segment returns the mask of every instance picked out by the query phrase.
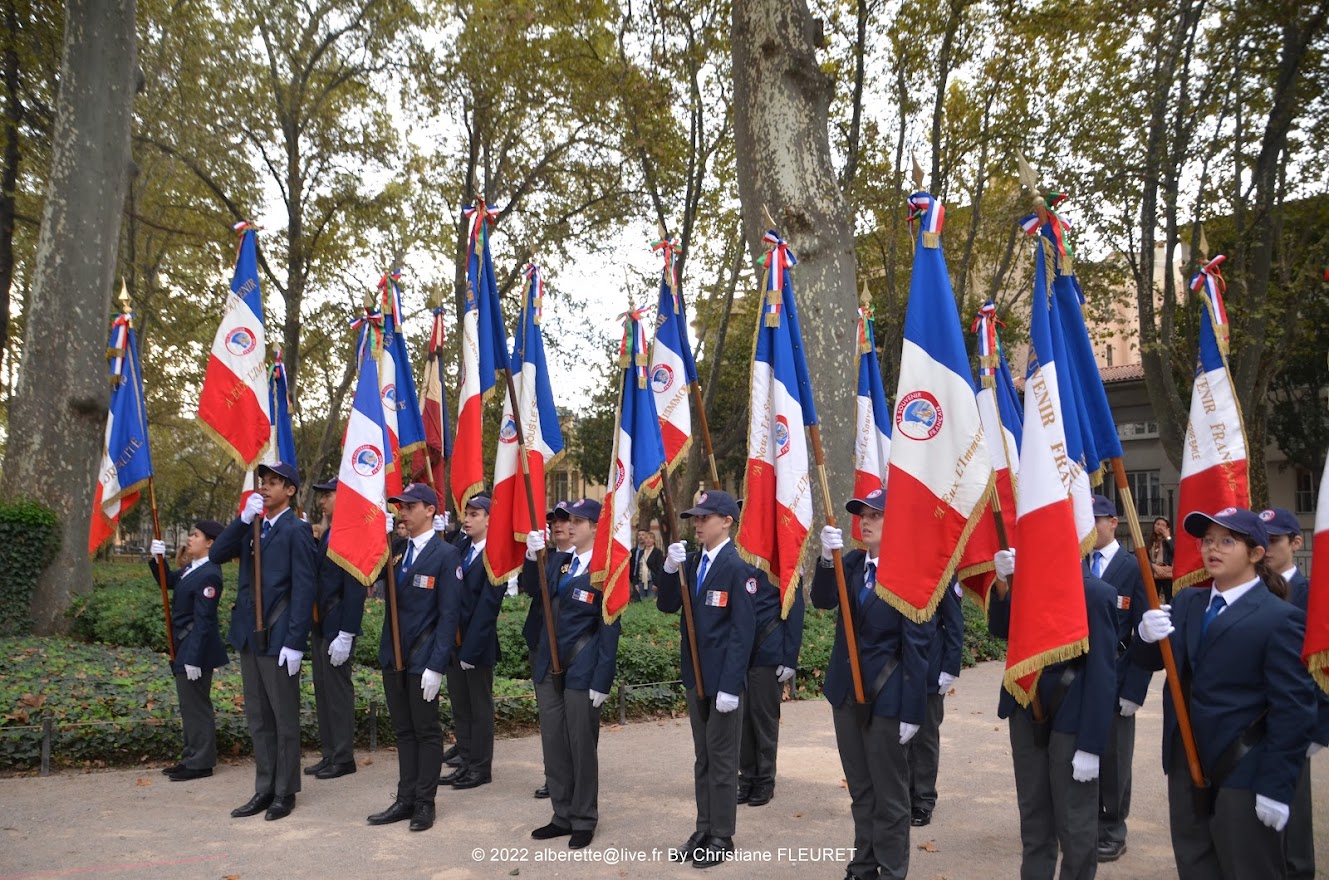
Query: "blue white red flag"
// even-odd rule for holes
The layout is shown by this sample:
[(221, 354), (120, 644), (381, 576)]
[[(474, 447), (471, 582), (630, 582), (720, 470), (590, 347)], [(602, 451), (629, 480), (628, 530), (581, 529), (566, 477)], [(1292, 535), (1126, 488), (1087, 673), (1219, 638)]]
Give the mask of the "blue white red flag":
[[(390, 380), (384, 369), (381, 378), (385, 410), (391, 418), (388, 429), (395, 431), (396, 455), (395, 460), (402, 464), (394, 470), (399, 476), (408, 469), (404, 462), (409, 462), (413, 452), (426, 444), (426, 435), (412, 370), (412, 364), (405, 341), (400, 269), (383, 275), (379, 282), (384, 318), (384, 360), (390, 359), (392, 372)], [(410, 474), (406, 473), (402, 480), (409, 482)], [(390, 485), (390, 495), (394, 491)]]
[(132, 315), (125, 313), (117, 316), (112, 323), (108, 345), (109, 372), (111, 393), (102, 459), (93, 504), (88, 549), (91, 556), (115, 533), (121, 516), (135, 505), (142, 489), (152, 477), (153, 469), (148, 439), (146, 411), (137, 346), (132, 324)]
[(1306, 626), (1302, 657), (1313, 679), (1322, 691), (1329, 694), (1329, 460), (1327, 460), (1320, 484), (1311, 548), (1312, 552), (1306, 611)]
[(690, 386), (698, 380), (687, 331), (687, 318), (677, 282), (676, 259), (679, 248), (676, 240), (665, 238), (653, 245), (653, 250), (662, 253), (665, 262), (662, 270), (656, 332), (651, 352), (650, 379), (670, 471), (683, 460), (691, 444), (691, 417), (689, 405)]
[[(874, 312), (869, 304), (859, 308), (858, 337), (859, 362), (856, 397), (854, 497), (862, 498), (875, 489), (884, 489), (891, 445), (891, 414), (887, 403), (875, 346)], [(852, 537), (857, 545), (862, 546), (861, 524), (858, 516), (852, 516)]]
[(291, 414), (291, 402), (281, 350), (277, 347), (274, 351), (274, 360), (268, 374), (268, 391), (269, 411), (272, 415), (269, 443), (257, 462), (247, 470), (241, 488), (238, 510), (242, 510), (249, 495), (254, 494), (254, 476), (258, 466), (284, 462), (297, 466)]
[(450, 460), (452, 456), (453, 437), (450, 429), (442, 372), (442, 355), (446, 337), (444, 321), (444, 309), (441, 305), (432, 309), (432, 324), (424, 376), (424, 396), (422, 404), (422, 415), (426, 438), (426, 452), (435, 471), (441, 470), (444, 460)]

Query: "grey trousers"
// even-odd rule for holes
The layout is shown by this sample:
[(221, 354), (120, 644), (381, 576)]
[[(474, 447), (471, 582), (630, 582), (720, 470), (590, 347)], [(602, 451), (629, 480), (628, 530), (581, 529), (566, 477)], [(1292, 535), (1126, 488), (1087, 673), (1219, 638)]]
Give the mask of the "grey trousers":
[(301, 791), (300, 692), (300, 674), (288, 675), (286, 668), (278, 665), (276, 656), (261, 656), (244, 649), (240, 654), (245, 714), (253, 745), (256, 769), (255, 793), (283, 797)]
[(559, 693), (551, 675), (535, 686), (546, 780), (554, 812), (553, 823), (575, 830), (594, 830), (598, 822), (598, 744), (601, 710), (592, 706), (588, 690), (566, 689)]
[(1101, 757), (1101, 773), (1099, 782), (1100, 806), (1098, 829), (1099, 843), (1116, 845), (1126, 842), (1127, 822), (1130, 807), (1136, 720), (1134, 715), (1127, 717), (1114, 713), (1106, 754)]
[(349, 659), (339, 667), (333, 666), (328, 653), (330, 641), (315, 631), (311, 636), (312, 655), (311, 659), (321, 757), (330, 762), (340, 764), (352, 762), (355, 730), (354, 708), (354, 689), (352, 679), (353, 660)]
[(174, 674), (183, 730), (183, 746), (181, 762), (186, 768), (194, 770), (212, 769), (217, 763), (216, 733), (214, 708), (210, 696), (210, 688), (214, 670), (204, 669), (200, 678), (190, 682), (184, 670)]
[(446, 671), (447, 685), (456, 737), (458, 753), (463, 766), (482, 774), (490, 774), (494, 747), (495, 709), (493, 693), (493, 667), (481, 667), (465, 670), (455, 663)]
[(1247, 789), (1219, 788), (1212, 817), (1198, 817), (1192, 808), (1191, 781), (1179, 735), (1175, 740), (1167, 779), (1171, 836), (1179, 880), (1278, 880), (1287, 876), (1283, 853), (1284, 835), (1263, 825), (1255, 815), (1255, 792)]
[(694, 749), (694, 783), (697, 812), (695, 831), (722, 838), (731, 838), (735, 832), (737, 807), (737, 777), (745, 695), (740, 695), (740, 705), (733, 711), (722, 713), (715, 709), (714, 696), (709, 696), (704, 702), (697, 699), (696, 688), (686, 690)]
[(945, 697), (932, 688), (927, 697), (926, 714), (920, 729), (908, 745), (909, 789), (911, 809), (922, 810), (930, 814), (935, 808), (937, 797), (936, 782), (939, 770), (940, 736), (939, 730), (945, 714)]
[(399, 768), (398, 799), (410, 804), (434, 804), (442, 764), (443, 738), (437, 698), (425, 702), (421, 687), (422, 675), (384, 669), (382, 673), (385, 698), (395, 735)]
[(1310, 778), (1310, 758), (1306, 758), (1291, 805), (1289, 820), (1285, 830), (1285, 850), (1288, 880), (1314, 880), (1316, 874), (1315, 847), (1313, 832), (1313, 807)]
[(749, 668), (747, 676), (747, 688), (742, 698), (743, 720), (741, 731), (739, 774), (742, 785), (772, 786), (775, 782), (781, 705), (782, 686), (778, 681), (775, 667), (764, 666)]
[(840, 759), (851, 798), (855, 853), (847, 868), (847, 876), (862, 878), (880, 877), (889, 880), (902, 880), (908, 873), (910, 854), (910, 828), (908, 747), (899, 743), (899, 719), (870, 715), (865, 725), (859, 710), (851, 706), (833, 707), (833, 722)]
[[(1035, 744), (1033, 722), (1029, 711), (1019, 710), (1010, 716), (1009, 727), (1022, 841), (1021, 880), (1050, 880), (1056, 875), (1063, 880), (1089, 880), (1097, 874), (1097, 821), (1099, 802), (1099, 782), (1077, 782), (1072, 777), (1072, 761), (1076, 748), (1074, 735), (1053, 731), (1046, 749)], [(1061, 857), (1061, 871), (1056, 872), (1059, 850)]]

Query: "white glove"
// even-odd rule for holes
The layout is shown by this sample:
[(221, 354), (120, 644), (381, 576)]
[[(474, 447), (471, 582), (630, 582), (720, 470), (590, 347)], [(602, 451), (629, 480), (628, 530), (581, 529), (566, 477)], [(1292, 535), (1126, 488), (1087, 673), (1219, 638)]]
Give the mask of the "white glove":
[(331, 641), (328, 651), (332, 666), (339, 667), (345, 663), (350, 656), (352, 650), (354, 635), (340, 630), (338, 636)]
[(718, 692), (716, 696), (716, 701), (715, 705), (718, 712), (723, 713), (727, 713), (736, 709), (739, 704), (739, 697), (723, 692)]
[(390, 512), (385, 515), (385, 532), (390, 535), (395, 531), (395, 518)]
[(821, 559), (831, 561), (834, 550), (842, 550), (844, 545), (842, 530), (828, 525), (821, 530)]
[(476, 669), (474, 665), (465, 661), (459, 661), (460, 668), (465, 671)]
[(902, 745), (906, 744), (917, 734), (920, 729), (920, 725), (912, 724), (901, 720), (899, 728), (899, 743)]
[(426, 668), (422, 675), (421, 686), (424, 702), (430, 702), (434, 701), (439, 692), (443, 678), (442, 673)]
[(589, 693), (590, 700), (594, 708), (600, 708), (602, 704), (606, 701), (608, 695), (592, 689)]
[(948, 693), (952, 685), (959, 677), (943, 671), (939, 674), (938, 681), (938, 693), (944, 696)]
[(1079, 750), (1072, 757), (1072, 775), (1074, 780), (1078, 782), (1091, 782), (1098, 779), (1100, 771), (1100, 759), (1098, 755)]
[(1324, 748), (1324, 744), (1313, 742), (1311, 742), (1308, 746), (1306, 754), (1308, 758), (1311, 757)]
[(186, 664), (185, 667), (186, 674), (189, 681), (195, 681), (201, 678), (202, 670), (200, 667)]
[(303, 522), (309, 523), (307, 514), (303, 512), (299, 514), (299, 519)]
[(686, 561), (687, 555), (687, 550), (685, 545), (681, 542), (676, 542), (669, 545), (666, 552), (666, 558), (663, 564), (663, 572), (671, 574), (677, 573)]
[(449, 517), (445, 514), (440, 515), (435, 515), (433, 519), (433, 530), (436, 532), (445, 532), (449, 524)]
[(1255, 811), (1258, 819), (1266, 826), (1278, 832), (1282, 832), (1287, 824), (1290, 813), (1288, 805), (1257, 794), (1255, 800)]
[(1013, 576), (1015, 568), (1015, 548), (1008, 550), (999, 550), (994, 556), (994, 567), (998, 578), (1004, 581), (1008, 581)]
[(788, 682), (796, 673), (796, 668), (779, 665), (776, 670), (777, 681), (782, 684)]
[(545, 537), (542, 531), (535, 530), (528, 532), (526, 539), (526, 558), (529, 560), (535, 560), (538, 556), (539, 552), (545, 548), (546, 544)]
[(247, 525), (252, 524), (256, 516), (262, 512), (264, 508), (264, 499), (259, 493), (255, 492), (248, 496), (242, 509), (240, 514), (240, 518), (243, 523)]
[(1147, 643), (1154, 643), (1168, 637), (1175, 629), (1170, 620), (1171, 605), (1162, 605), (1157, 609), (1145, 610), (1138, 628), (1139, 636)]
[(1140, 704), (1131, 701), (1124, 698), (1119, 698), (1119, 714), (1123, 717), (1131, 717), (1141, 708)]
[(166, 546), (164, 541), (158, 539), (152, 541), (150, 545), (150, 554), (155, 557), (164, 557), (166, 554)]
[(288, 675), (293, 677), (298, 674), (303, 656), (303, 652), (291, 649), (287, 647), (282, 647), (279, 654), (278, 661), (278, 665), (287, 667)]

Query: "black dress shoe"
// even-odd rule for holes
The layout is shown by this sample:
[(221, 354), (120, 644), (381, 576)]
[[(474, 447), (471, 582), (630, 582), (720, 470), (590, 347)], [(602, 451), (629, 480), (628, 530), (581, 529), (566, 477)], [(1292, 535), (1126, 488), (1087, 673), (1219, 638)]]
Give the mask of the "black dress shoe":
[(342, 763), (330, 763), (318, 771), (314, 774), (315, 778), (321, 780), (334, 779), (357, 772), (357, 764), (353, 761)]
[(572, 828), (559, 825), (553, 822), (532, 831), (531, 838), (538, 840), (543, 840), (572, 835), (573, 833)]
[(569, 844), (569, 848), (576, 849), (584, 848), (592, 842), (594, 835), (594, 830), (574, 830), (570, 837)]
[(266, 812), (264, 818), (268, 821), (277, 820), (289, 815), (292, 811), (294, 807), (296, 798), (294, 794), (284, 796), (275, 797)]
[(368, 824), (376, 826), (389, 824), (409, 819), (412, 817), (414, 810), (413, 805), (399, 798), (390, 807), (383, 811), (366, 817)]
[[(446, 749), (443, 754), (442, 759), (445, 763), (451, 764), (452, 761), (458, 758), (459, 752), (457, 745), (455, 744)], [(456, 766), (454, 763), (452, 766)]]
[(179, 771), (169, 774), (168, 778), (172, 781), (188, 781), (196, 779), (207, 778), (212, 776), (214, 772), (212, 768), (201, 768), (197, 769), (182, 767)]
[(533, 796), (536, 799), (546, 799), (550, 797), (550, 795), (547, 784), (536, 789)]
[(255, 794), (246, 804), (232, 810), (230, 815), (235, 818), (239, 818), (252, 816), (264, 811), (272, 804), (274, 797), (270, 792), (266, 794)]
[(669, 856), (671, 861), (685, 863), (693, 860), (697, 849), (703, 845), (708, 835), (704, 832), (694, 832), (688, 839), (684, 845), (678, 849), (671, 849)]
[(1127, 847), (1125, 840), (1119, 843), (1101, 842), (1097, 845), (1097, 857), (1099, 862), (1110, 862), (1118, 860), (1126, 851)]
[(458, 755), (454, 755), (453, 757), (445, 759), (443, 763), (444, 765), (449, 767), (458, 768), (463, 765), (463, 759)]
[(303, 769), (303, 774), (313, 776), (326, 767), (331, 763), (327, 758), (321, 758), (318, 762)]
[(914, 827), (922, 827), (930, 824), (931, 818), (931, 811), (926, 810), (919, 808), (913, 808), (911, 812), (911, 817), (910, 824)]
[(773, 796), (773, 784), (753, 784), (747, 803), (749, 807), (758, 807), (769, 803)]
[(452, 772), (440, 777), (439, 782), (440, 785), (453, 785), (465, 777), (468, 774), (466, 768), (458, 768)]
[(409, 830), (415, 832), (427, 830), (433, 826), (435, 819), (435, 804), (426, 802), (416, 803), (410, 821)]
[(737, 788), (737, 804), (744, 804), (748, 803), (751, 795), (752, 787), (750, 783), (739, 781)]
[(459, 790), (472, 789), (491, 782), (491, 774), (487, 773), (482, 774), (476, 771), (467, 769), (463, 775), (455, 780), (452, 785), (455, 790)]
[(734, 846), (731, 838), (723, 838), (711, 836), (706, 839), (705, 844), (697, 849), (693, 859), (693, 867), (699, 869), (709, 868), (727, 861), (734, 851)]
[(174, 773), (177, 773), (185, 768), (185, 766), (181, 761), (171, 766), (160, 769), (163, 775), (169, 776)]

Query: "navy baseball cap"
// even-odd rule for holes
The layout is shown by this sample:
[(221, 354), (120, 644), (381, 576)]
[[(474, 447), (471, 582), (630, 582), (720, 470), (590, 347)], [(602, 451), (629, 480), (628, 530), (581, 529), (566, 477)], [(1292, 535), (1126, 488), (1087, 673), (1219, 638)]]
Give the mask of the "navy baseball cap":
[(1298, 536), (1302, 535), (1302, 530), (1300, 524), (1294, 514), (1287, 509), (1275, 507), (1261, 511), (1259, 517), (1264, 523), (1269, 536), (1281, 535)]
[(740, 512), (739, 504), (732, 495), (721, 490), (708, 490), (699, 497), (694, 507), (684, 511), (680, 515), (681, 519), (707, 515), (720, 515), (738, 519)]
[(214, 520), (207, 519), (196, 521), (194, 527), (208, 538), (214, 540), (220, 535), (225, 527), (219, 522)]
[(546, 512), (546, 524), (552, 523), (557, 518), (557, 514), (559, 510), (567, 509), (568, 501), (560, 501)]
[(1186, 515), (1183, 524), (1186, 532), (1198, 538), (1202, 538), (1211, 523), (1224, 527), (1235, 533), (1251, 538), (1261, 547), (1268, 548), (1268, 533), (1264, 521), (1254, 512), (1244, 508), (1228, 507), (1212, 515), (1196, 511)]
[(327, 481), (314, 484), (313, 487), (316, 491), (323, 492), (335, 491), (339, 484), (339, 478), (334, 476), (334, 477)]
[(477, 493), (467, 501), (465, 506), (469, 508), (474, 508), (488, 512), (491, 508), (492, 498), (486, 493)]
[(260, 464), (257, 468), (257, 474), (261, 478), (267, 473), (271, 473), (284, 479), (298, 489), (299, 487), (299, 478), (297, 469), (293, 464), (282, 462), (278, 462), (273, 464)]
[(1107, 497), (1100, 494), (1094, 494), (1092, 497), (1092, 509), (1094, 518), (1109, 517), (1118, 517), (1117, 507), (1115, 503)]
[(411, 483), (399, 494), (387, 499), (392, 503), (402, 503), (419, 502), (437, 508), (438, 504), (437, 496), (434, 490), (425, 483)]
[(585, 519), (591, 522), (597, 522), (602, 508), (601, 503), (588, 498), (583, 498), (574, 502), (568, 503), (561, 503), (555, 508), (554, 515), (555, 519), (570, 519), (575, 517)]
[(855, 515), (860, 515), (868, 509), (884, 513), (885, 493), (884, 488), (876, 488), (867, 493), (862, 497), (855, 497), (846, 503), (845, 508), (848, 513)]

